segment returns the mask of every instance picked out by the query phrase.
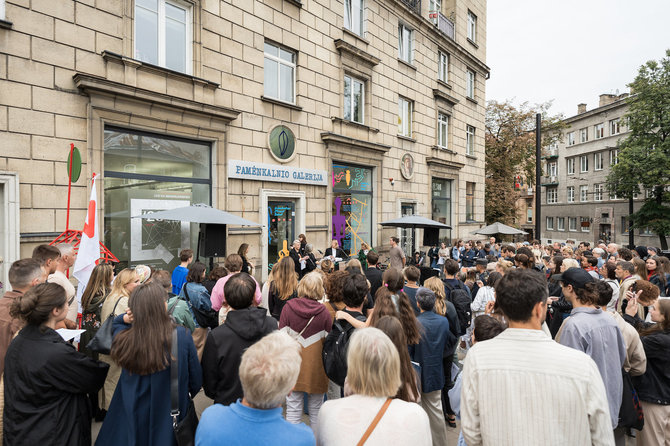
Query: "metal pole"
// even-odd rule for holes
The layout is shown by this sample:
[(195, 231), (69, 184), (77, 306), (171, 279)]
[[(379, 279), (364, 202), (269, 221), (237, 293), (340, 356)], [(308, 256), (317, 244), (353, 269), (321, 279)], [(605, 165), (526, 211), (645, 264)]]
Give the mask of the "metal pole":
[(629, 235), (629, 249), (634, 249), (635, 244), (634, 241), (634, 229), (632, 226), (631, 216), (634, 212), (634, 205), (633, 196), (632, 194), (629, 198)]
[(541, 114), (537, 112), (536, 117), (536, 170), (535, 174), (536, 178), (535, 191), (536, 191), (535, 230), (535, 239), (542, 241), (541, 240), (541, 164)]

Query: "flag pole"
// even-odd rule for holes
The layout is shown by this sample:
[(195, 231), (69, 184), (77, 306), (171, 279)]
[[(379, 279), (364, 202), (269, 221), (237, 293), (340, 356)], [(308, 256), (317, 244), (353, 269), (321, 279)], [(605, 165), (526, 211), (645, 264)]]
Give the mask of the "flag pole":
[(74, 145), (75, 144), (71, 143), (69, 161), (68, 187), (67, 211), (66, 214), (66, 233), (69, 229), (70, 205), (71, 194), (72, 172), (73, 161)]

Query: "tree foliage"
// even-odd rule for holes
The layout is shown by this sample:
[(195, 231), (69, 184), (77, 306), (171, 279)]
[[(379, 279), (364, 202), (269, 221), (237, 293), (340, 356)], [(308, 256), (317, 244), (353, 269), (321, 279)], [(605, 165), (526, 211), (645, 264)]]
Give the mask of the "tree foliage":
[[(661, 247), (667, 249), (666, 237), (670, 232), (670, 194), (668, 190), (670, 183), (670, 49), (661, 61), (650, 61), (641, 66), (635, 80), (629, 85), (632, 93), (628, 100), (629, 108), (627, 115), (630, 134), (619, 142), (619, 162), (611, 168), (607, 181), (608, 188), (619, 196), (628, 198), (640, 193), (645, 199), (641, 208), (631, 216), (632, 226), (636, 228), (648, 227), (659, 236)], [(644, 191), (649, 191), (648, 197)]]
[(561, 121), (562, 115), (550, 116), (548, 112), (551, 102), (531, 106), (526, 102), (517, 107), (509, 101), (502, 102), (488, 101), (486, 113), (485, 157), (486, 173), (485, 214), (487, 224), (498, 221), (508, 225), (512, 224), (517, 211), (516, 204), (518, 193), (514, 188), (515, 176), (520, 174), (530, 186), (535, 180), (535, 139), (536, 113), (542, 114), (542, 146), (546, 147), (562, 136), (561, 130), (564, 126)]

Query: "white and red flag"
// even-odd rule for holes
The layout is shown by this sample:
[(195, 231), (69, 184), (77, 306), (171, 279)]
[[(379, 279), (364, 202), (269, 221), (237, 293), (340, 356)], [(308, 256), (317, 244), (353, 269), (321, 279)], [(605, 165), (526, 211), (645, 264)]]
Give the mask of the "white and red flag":
[(79, 282), (77, 290), (78, 312), (82, 313), (81, 302), (81, 297), (96, 263), (100, 258), (99, 226), (97, 215), (97, 196), (95, 184), (96, 177), (94, 172), (93, 176), (90, 199), (86, 218), (80, 241), (77, 257), (73, 269), (73, 275)]

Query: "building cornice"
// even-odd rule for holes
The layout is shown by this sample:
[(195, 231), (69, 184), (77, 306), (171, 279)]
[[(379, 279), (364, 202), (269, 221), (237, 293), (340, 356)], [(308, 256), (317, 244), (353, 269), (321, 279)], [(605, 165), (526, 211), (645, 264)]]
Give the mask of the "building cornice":
[(342, 39), (336, 39), (334, 42), (337, 50), (339, 51), (341, 55), (345, 54), (366, 64), (372, 67), (375, 66), (381, 62), (381, 59), (347, 42)]
[(441, 158), (433, 157), (426, 157), (426, 165), (431, 166), (440, 167), (454, 169), (462, 169), (466, 164), (454, 161), (445, 160)]
[(381, 154), (387, 153), (391, 148), (391, 146), (383, 144), (353, 138), (331, 132), (321, 132), (321, 138), (328, 148), (331, 144), (348, 146)]
[(592, 117), (601, 113), (607, 112), (619, 108), (628, 106), (628, 101), (632, 96), (627, 96), (627, 97), (606, 105), (569, 117), (562, 121), (566, 124), (571, 124), (579, 121), (586, 118)]
[(459, 103), (459, 100), (448, 94), (444, 92), (439, 89), (433, 89), (433, 95), (435, 99), (438, 99), (443, 100), (452, 105), (455, 105)]

